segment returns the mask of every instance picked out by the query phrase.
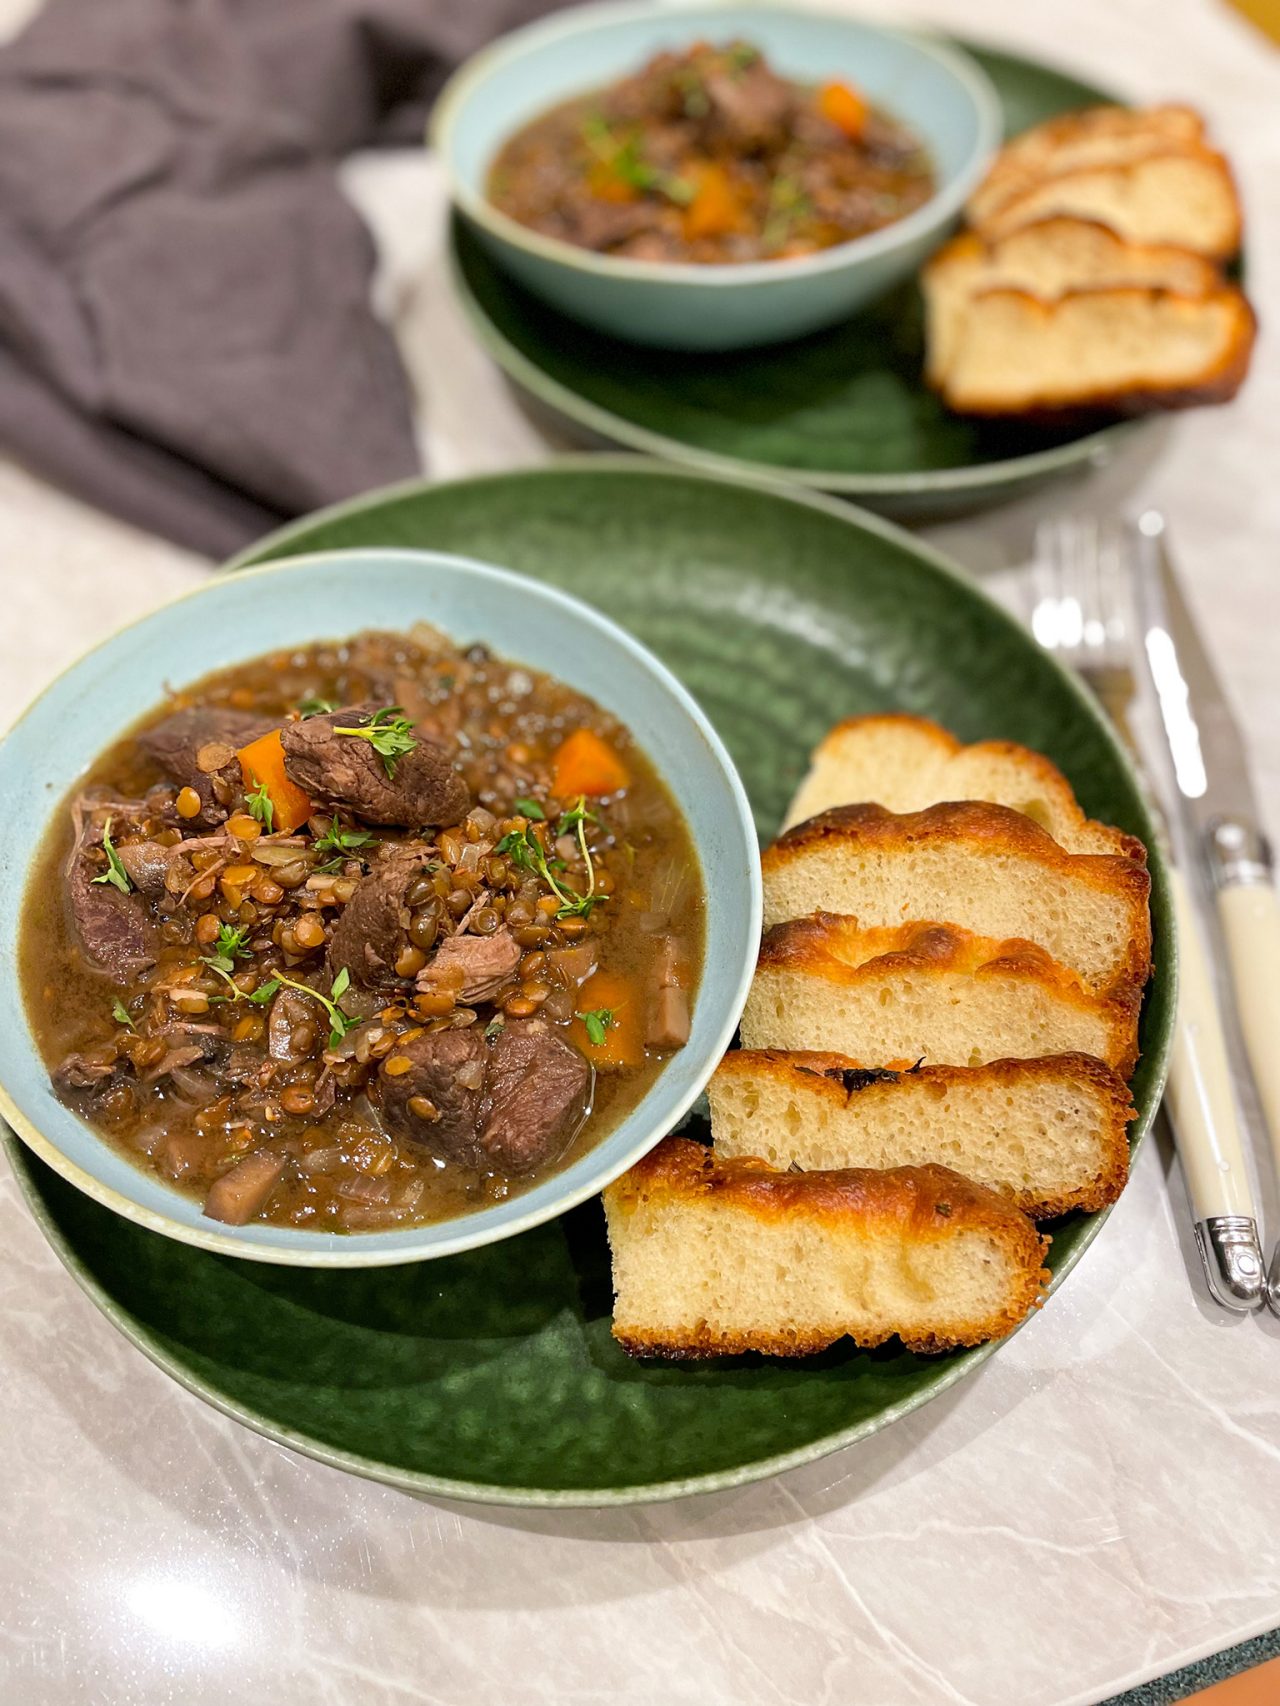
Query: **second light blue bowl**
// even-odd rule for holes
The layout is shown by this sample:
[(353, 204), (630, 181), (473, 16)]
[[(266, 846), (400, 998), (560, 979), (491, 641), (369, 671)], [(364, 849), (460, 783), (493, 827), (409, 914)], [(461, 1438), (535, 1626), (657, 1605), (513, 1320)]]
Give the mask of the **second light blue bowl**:
[[(987, 164), (1001, 132), (998, 101), (984, 73), (963, 54), (939, 42), (838, 15), (742, 0), (698, 5), (608, 4), (578, 8), (507, 36), (471, 59), (446, 86), (432, 118), (431, 139), (443, 161), (453, 202), (501, 266), (553, 306), (587, 324), (632, 341), (672, 348), (729, 349), (784, 340), (843, 318), (917, 268), (948, 232)], [(702, 38), (722, 42), (738, 37), (757, 45), (780, 73), (806, 84), (845, 78), (918, 133), (931, 153), (939, 186), (930, 201), (896, 224), (813, 256), (748, 264), (710, 265), (649, 262), (597, 254), (533, 231), (495, 209), (485, 194), (486, 173), (498, 149), (520, 127), (556, 103), (611, 83), (663, 49), (681, 49)]]

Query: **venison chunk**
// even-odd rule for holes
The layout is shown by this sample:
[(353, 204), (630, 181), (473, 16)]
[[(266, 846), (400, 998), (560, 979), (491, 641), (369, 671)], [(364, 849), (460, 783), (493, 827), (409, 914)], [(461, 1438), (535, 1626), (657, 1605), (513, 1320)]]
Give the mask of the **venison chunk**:
[(393, 759), (390, 775), (382, 756), (366, 738), (336, 732), (343, 728), (369, 727), (379, 707), (363, 704), (285, 724), (281, 733), (286, 774), (314, 799), (340, 804), (369, 822), (407, 827), (456, 825), (471, 806), (469, 790), (444, 747), (424, 733), (415, 732), (415, 746)]
[(524, 1173), (542, 1165), (563, 1153), (589, 1110), (593, 1074), (584, 1056), (550, 1029), (508, 1027), (500, 1033), (490, 1056), (480, 1120), (479, 1144), (491, 1162), (507, 1173)]

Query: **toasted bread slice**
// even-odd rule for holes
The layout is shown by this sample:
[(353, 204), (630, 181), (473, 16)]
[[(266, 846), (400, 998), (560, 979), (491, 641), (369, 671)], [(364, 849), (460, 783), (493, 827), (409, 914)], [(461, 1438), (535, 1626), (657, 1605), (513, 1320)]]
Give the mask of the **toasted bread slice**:
[(1121, 164), (1081, 167), (1033, 182), (1005, 200), (995, 212), (973, 223), (981, 236), (996, 241), (1014, 230), (1053, 215), (1068, 215), (1102, 222), (1124, 238), (1139, 243), (1176, 245), (1215, 260), (1229, 260), (1240, 248), (1242, 225), (1241, 207), (1230, 167), (1222, 155), (1201, 145), (1148, 154)]
[(942, 386), (944, 400), (959, 413), (990, 416), (1102, 409), (1124, 413), (1222, 403), (1234, 396), (1247, 372), (1255, 334), (1255, 320), (1241, 291), (1225, 284), (1207, 296), (1188, 298), (1166, 291), (1131, 287), (1071, 292), (1050, 305), (1018, 290), (989, 290), (972, 298)]
[(1126, 1132), (1134, 1108), (1125, 1083), (1101, 1062), (1078, 1053), (1031, 1060), (1000, 1060), (977, 1067), (924, 1066), (903, 1072), (866, 1070), (845, 1056), (807, 1052), (734, 1050), (723, 1058), (708, 1087), (715, 1152), (723, 1160), (756, 1156), (777, 1169), (887, 1168), (940, 1164), (1002, 1194), (1035, 1219), (1104, 1207), (1117, 1199), (1128, 1177), (1129, 1150)]
[(896, 1335), (912, 1350), (933, 1351), (1000, 1338), (1019, 1324), (1040, 1298), (1046, 1242), (1007, 1200), (939, 1167), (795, 1174), (773, 1172), (753, 1162), (725, 1162), (689, 1140), (669, 1138), (604, 1192), (616, 1293), (613, 1334), (632, 1355), (685, 1359), (756, 1351), (785, 1356), (815, 1354), (845, 1336), (872, 1347)]
[(914, 916), (942, 917), (981, 936), (1032, 940), (1097, 993), (1145, 984), (1150, 970), (1149, 874), (1144, 866), (1124, 856), (1066, 853), (1046, 831), (1020, 812), (986, 801), (939, 803), (916, 813), (894, 814), (875, 804), (837, 806), (787, 830), (762, 856), (765, 928), (820, 911), (857, 917), (862, 926), (894, 926)]
[(1012, 288), (1025, 291), (1044, 301), (1054, 301), (1071, 290), (1128, 286), (1164, 288), (1189, 297), (1209, 295), (1221, 283), (1218, 268), (1203, 257), (1171, 245), (1130, 243), (1099, 222), (1060, 215), (1027, 225), (990, 244), (970, 230), (957, 235), (932, 258), (921, 274), (926, 309), (927, 379), (934, 387), (942, 385), (961, 339), (971, 298), (988, 289)]
[(1044, 756), (1016, 743), (994, 739), (967, 746), (929, 719), (903, 713), (856, 716), (837, 724), (812, 753), (810, 768), (787, 812), (784, 828), (838, 805), (874, 801), (893, 812), (913, 812), (947, 800), (983, 800), (1005, 805), (1033, 819), (1069, 852), (1122, 855), (1145, 862), (1145, 849), (1138, 839), (1085, 817), (1064, 775)]
[(985, 179), (971, 195), (966, 211), (972, 223), (979, 226), (1021, 190), (1048, 177), (1083, 168), (1118, 166), (1170, 148), (1189, 148), (1205, 143), (1204, 122), (1193, 109), (1175, 104), (1144, 109), (1100, 106), (1054, 117), (1018, 135), (999, 150)]
[(822, 914), (778, 925), (766, 933), (741, 1022), (742, 1045), (754, 1049), (810, 1049), (841, 1054), (870, 1065), (922, 1062), (933, 1065), (975, 1066), (1006, 1057), (1031, 1058), (1063, 1053), (1092, 1054), (1127, 1079), (1136, 1061), (1136, 1027), (1141, 995), (1135, 988), (1100, 996), (1085, 989), (1079, 978), (1030, 941), (987, 939), (946, 923), (922, 922), (891, 928), (861, 928), (855, 918)]

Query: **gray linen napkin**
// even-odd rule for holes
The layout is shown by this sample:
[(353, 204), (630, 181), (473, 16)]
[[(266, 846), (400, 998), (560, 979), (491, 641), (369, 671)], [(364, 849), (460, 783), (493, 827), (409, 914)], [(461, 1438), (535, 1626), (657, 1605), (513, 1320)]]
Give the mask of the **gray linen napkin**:
[(334, 161), (356, 147), (418, 140), (430, 98), (453, 65), (489, 37), (552, 7), (552, 0), (50, 0), (25, 32), (0, 52), (0, 448), (90, 502), (202, 552), (222, 556), (285, 518), (418, 471), (407, 381), (390, 337), (368, 308), (373, 244), (335, 182)]

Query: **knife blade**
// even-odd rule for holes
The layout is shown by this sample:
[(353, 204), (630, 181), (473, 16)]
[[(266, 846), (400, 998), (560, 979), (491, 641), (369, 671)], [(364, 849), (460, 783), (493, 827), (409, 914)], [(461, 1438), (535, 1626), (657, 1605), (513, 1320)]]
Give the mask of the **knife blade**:
[[(1280, 1177), (1280, 905), (1275, 888), (1272, 852), (1261, 825), (1243, 734), (1188, 606), (1168, 551), (1163, 517), (1152, 510), (1140, 518), (1137, 529), (1151, 556), (1144, 579), (1148, 605), (1145, 640), (1149, 669), (1171, 756), (1178, 804), (1183, 815), (1187, 841), (1211, 879), (1230, 970), (1239, 1027), (1268, 1132), (1276, 1173)], [(1280, 1315), (1280, 1241), (1271, 1263), (1268, 1302)]]

